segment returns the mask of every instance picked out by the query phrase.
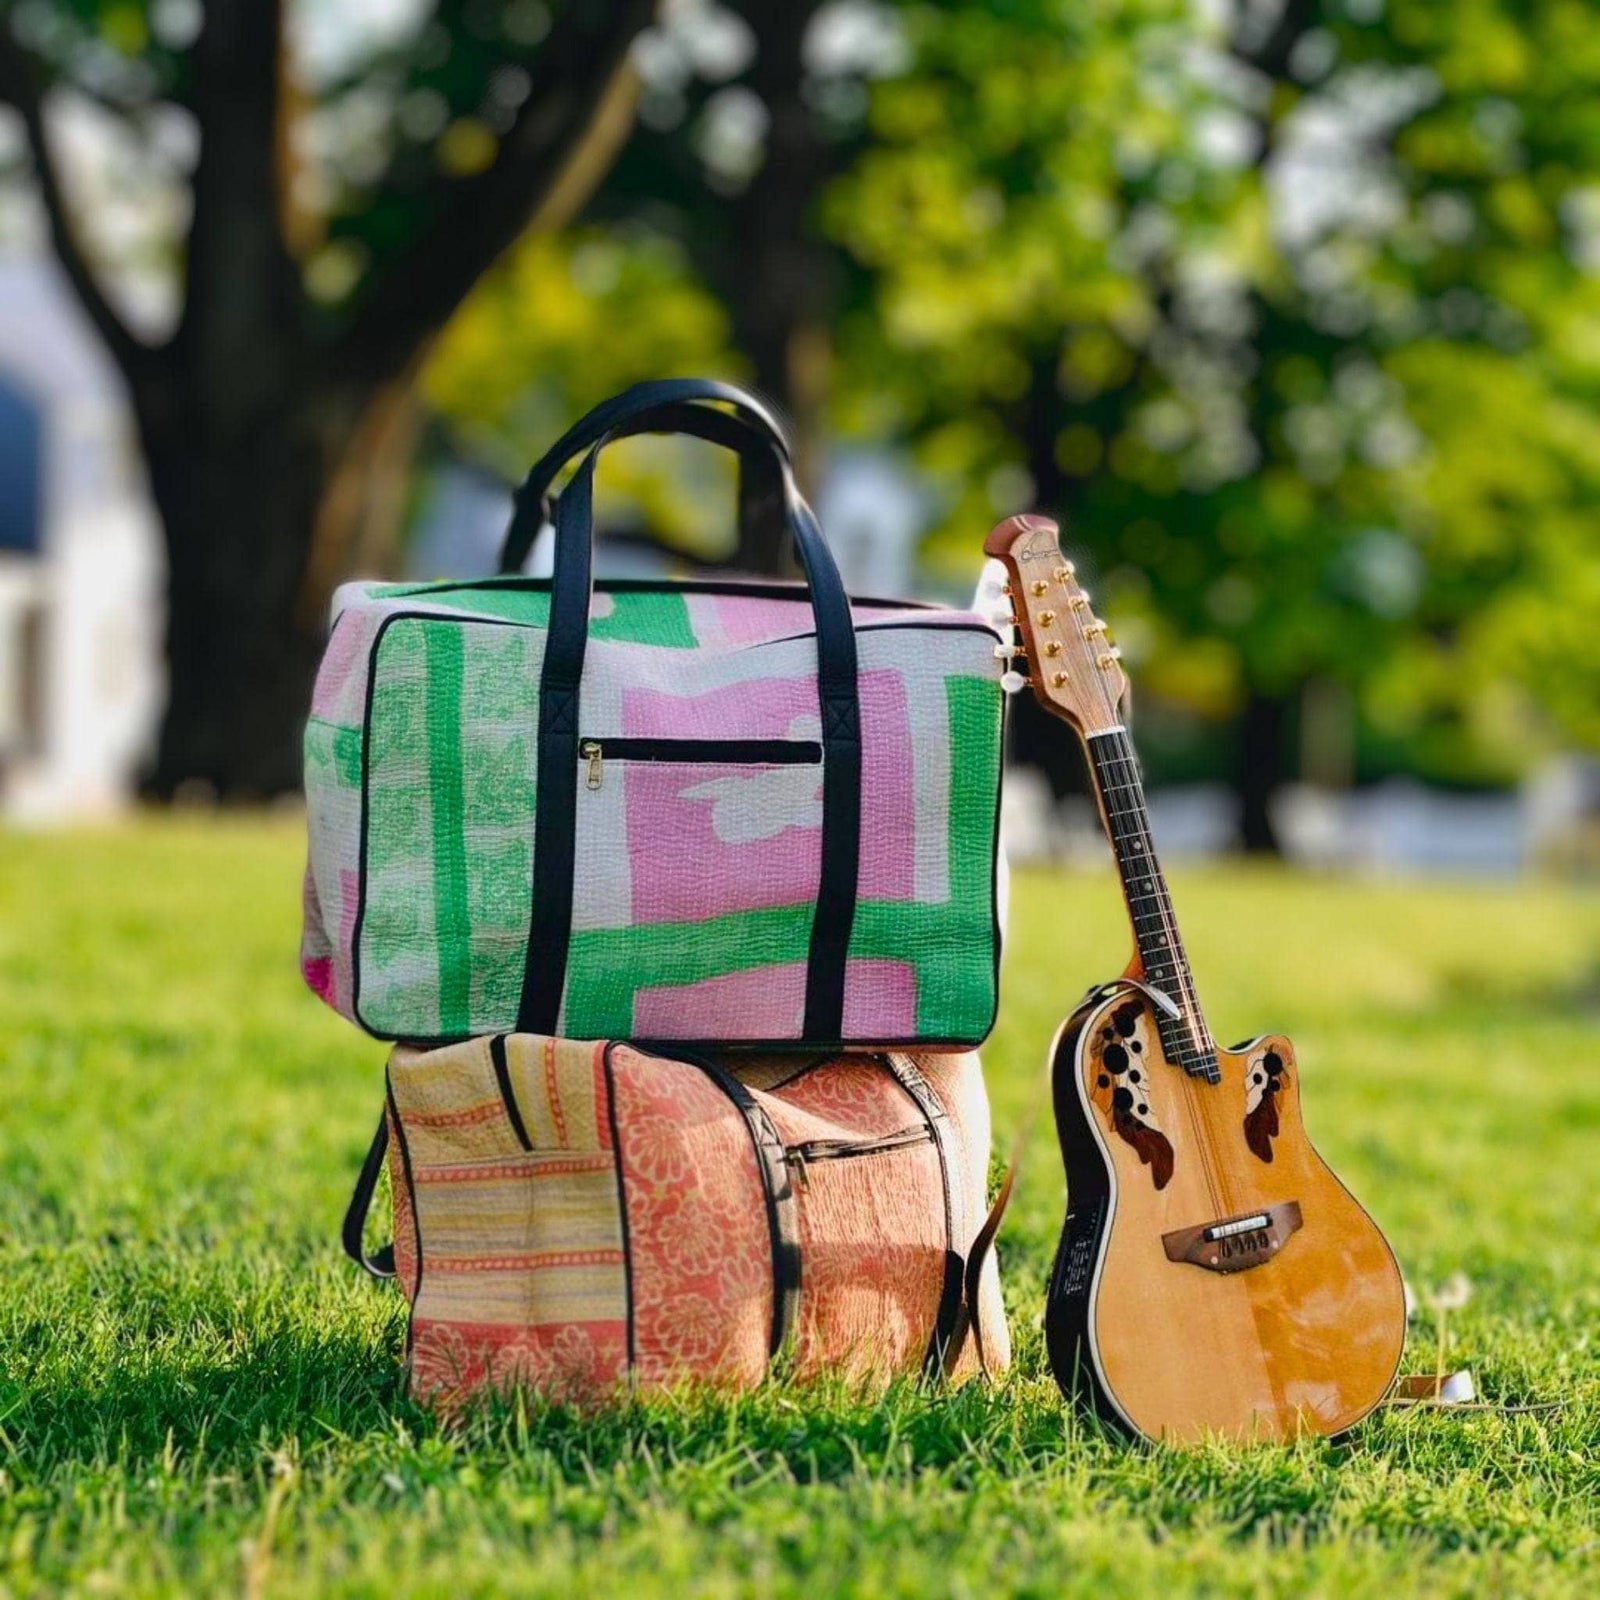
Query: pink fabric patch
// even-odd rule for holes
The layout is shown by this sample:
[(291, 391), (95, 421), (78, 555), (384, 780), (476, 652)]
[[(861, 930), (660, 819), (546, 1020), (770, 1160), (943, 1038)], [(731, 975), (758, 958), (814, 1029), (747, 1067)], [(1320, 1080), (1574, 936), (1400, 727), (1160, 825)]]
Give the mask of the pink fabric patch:
[(621, 733), (628, 737), (714, 738), (819, 738), (820, 715), (814, 675), (798, 678), (764, 678), (725, 686), (690, 696), (678, 696), (651, 689), (628, 689), (623, 692)]
[(352, 963), (354, 948), (354, 930), (358, 906), (360, 881), (358, 871), (351, 869), (340, 869), (339, 880), (341, 898), (338, 940), (335, 953), (335, 969), (333, 978), (336, 994), (336, 1009), (350, 1006), (352, 999)]
[(802, 962), (752, 968), (681, 986), (642, 987), (634, 992), (633, 1033), (643, 1036), (723, 1038), (798, 1038), (803, 1018), (806, 968)]
[[(698, 921), (742, 911), (805, 903), (814, 898), (819, 871), (821, 763), (800, 765), (632, 762), (619, 768), (624, 783), (634, 919), (646, 923)], [(645, 689), (624, 694), (621, 731), (628, 737), (719, 738), (819, 738), (820, 726), (814, 680), (767, 679), (683, 698)]]
[(314, 957), (302, 960), (302, 973), (307, 986), (321, 999), (330, 1005), (334, 1004), (333, 962), (330, 956)]
[(347, 692), (347, 686), (365, 673), (363, 660), (370, 645), (372, 633), (372, 615), (364, 609), (355, 608), (341, 614), (335, 623), (325, 649), (314, 683), (311, 710), (311, 716), (337, 721), (339, 697)]
[[(819, 872), (822, 766), (632, 762), (619, 768), (625, 788), (633, 916), (646, 923), (696, 921), (742, 911), (805, 903), (814, 899)], [(861, 896), (882, 900), (910, 900), (915, 893), (913, 765), (905, 687), (899, 672), (881, 670), (860, 676), (863, 746), (863, 851), (858, 882)], [(621, 732), (630, 738), (817, 738), (821, 730), (814, 679), (764, 679), (682, 698), (647, 689), (624, 693)]]
[(860, 897), (883, 900), (911, 900), (915, 893), (915, 814), (912, 787), (913, 763), (905, 682), (897, 671), (866, 672), (859, 677), (862, 735), (862, 851), (859, 865), (858, 890)]
[[(634, 995), (633, 1032), (639, 1035), (735, 1039), (799, 1037), (803, 1021), (806, 977), (806, 964), (798, 962), (752, 968), (681, 986), (640, 987)], [(847, 962), (843, 1030), (846, 1037), (908, 1039), (915, 1034), (916, 980), (912, 964), (875, 958)]]
[[(784, 824), (781, 808), (788, 807), (794, 816), (820, 819), (821, 766), (740, 766), (640, 762), (623, 772), (634, 920), (642, 924), (696, 922), (737, 912), (808, 903), (814, 898), (819, 875), (820, 825)], [(743, 837), (737, 830), (748, 822), (775, 830), (762, 836)]]
[(711, 597), (716, 626), (723, 642), (729, 645), (740, 645), (808, 633), (814, 626), (808, 597), (801, 592), (793, 602), (753, 597), (721, 596)]
[[(703, 642), (736, 646), (807, 634), (815, 629), (808, 594), (798, 590), (794, 601), (732, 595), (688, 597), (692, 615), (703, 603), (710, 615), (712, 639)], [(857, 628), (877, 623), (906, 623), (937, 626), (985, 624), (972, 613), (865, 605), (856, 601), (850, 609)]]
[(863, 959), (847, 961), (843, 1013), (843, 1035), (848, 1038), (871, 1039), (908, 1039), (916, 1034), (916, 974), (912, 963), (883, 959)]

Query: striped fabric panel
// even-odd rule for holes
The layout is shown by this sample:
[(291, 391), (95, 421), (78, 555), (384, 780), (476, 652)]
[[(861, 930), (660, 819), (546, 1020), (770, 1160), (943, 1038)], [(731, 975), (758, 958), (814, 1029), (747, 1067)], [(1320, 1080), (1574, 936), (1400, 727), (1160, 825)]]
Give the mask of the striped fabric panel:
[(537, 1148), (549, 1150), (610, 1150), (610, 1133), (604, 1116), (603, 1043), (515, 1034), (505, 1040), (508, 1073), (530, 1142)]
[(620, 1250), (623, 1239), (617, 1213), (617, 1187), (614, 1167), (607, 1153), (602, 1169), (577, 1172), (565, 1170), (540, 1176), (541, 1157), (522, 1164), (496, 1163), (471, 1182), (454, 1175), (461, 1167), (445, 1169), (453, 1175), (441, 1182), (435, 1168), (413, 1166), (420, 1222), (430, 1263), (472, 1257), (515, 1258), (544, 1252)]
[[(523, 1378), (550, 1386), (570, 1381), (587, 1392), (625, 1374), (629, 1298), (623, 1215), (614, 1155), (598, 1135), (607, 1122), (604, 1075), (595, 1069), (600, 1045), (519, 1037), (506, 1041), (507, 1076), (534, 1150), (524, 1149), (502, 1098), (488, 1038), (428, 1052), (399, 1046), (391, 1053), (390, 1084), (402, 1129), (412, 1188), (397, 1204), (397, 1225), (413, 1210), (423, 1269), (407, 1273), (413, 1300), (412, 1365), (414, 1387), (446, 1402), (464, 1387)], [(559, 1125), (566, 1137), (558, 1142), (547, 1136)]]

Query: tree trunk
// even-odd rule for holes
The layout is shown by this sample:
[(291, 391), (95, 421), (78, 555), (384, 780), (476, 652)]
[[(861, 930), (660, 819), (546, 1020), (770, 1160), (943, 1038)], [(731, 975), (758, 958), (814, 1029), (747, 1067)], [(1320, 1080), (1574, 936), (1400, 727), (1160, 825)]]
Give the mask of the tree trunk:
[(301, 739), (314, 673), (325, 639), (325, 594), (306, 593), (307, 568), (317, 513), (349, 431), (347, 423), (300, 411), (232, 441), (148, 442), (153, 496), (163, 521), (169, 573), (165, 647), (169, 694), (153, 767), (144, 781), (147, 794), (164, 800), (183, 793), (255, 801), (299, 790), (301, 780)]
[(1032, 505), (1024, 509), (1038, 509), (1057, 517), (1064, 517), (1068, 510), (1068, 480), (1057, 459), (1056, 447), (1065, 407), (1058, 380), (1060, 353), (1058, 344), (1036, 352), (1030, 357), (1029, 382), (1022, 404), (1018, 430), (1026, 447), (1026, 464), (1032, 483)]
[[(783, 409), (789, 427), (802, 492), (814, 492), (821, 474), (820, 443), (831, 353), (827, 311), (835, 292), (833, 262), (818, 240), (814, 212), (828, 169), (805, 95), (804, 40), (822, 0), (793, 0), (781, 7), (738, 6), (755, 28), (760, 42), (750, 81), (770, 115), (763, 168), (733, 205), (734, 252), (719, 276), (722, 301), (729, 307), (737, 345), (751, 364), (756, 389)], [(754, 572), (792, 573), (795, 559), (786, 538), (774, 540), (775, 525), (767, 519), (744, 519), (736, 562)]]
[(1240, 721), (1236, 779), (1240, 845), (1247, 853), (1281, 855), (1281, 845), (1271, 817), (1271, 807), (1285, 775), (1286, 742), (1289, 702), (1287, 698), (1251, 690)]

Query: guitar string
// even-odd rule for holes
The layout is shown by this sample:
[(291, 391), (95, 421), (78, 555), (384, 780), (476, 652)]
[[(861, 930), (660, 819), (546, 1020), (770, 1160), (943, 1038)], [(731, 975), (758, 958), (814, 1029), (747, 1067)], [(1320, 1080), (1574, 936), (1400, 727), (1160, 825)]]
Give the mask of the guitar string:
[[(1094, 766), (1101, 785), (1111, 843), (1131, 901), (1136, 945), (1140, 947), (1141, 966), (1146, 966), (1136, 904), (1142, 897), (1134, 887), (1128, 848), (1138, 848), (1145, 862), (1140, 870), (1149, 875), (1147, 882), (1161, 883), (1160, 870), (1147, 829), (1140, 824), (1140, 786), (1137, 763), (1120, 752), (1121, 738), (1113, 733), (1095, 740)], [(1196, 1113), (1188, 1083), (1177, 1085), (1195, 1141), (1196, 1154), (1212, 1205), (1222, 1212), (1221, 1199), (1211, 1174), (1210, 1143)], [(1179, 978), (1179, 998), (1185, 998), (1179, 952), (1172, 947), (1177, 931), (1169, 911), (1158, 894), (1152, 898), (1166, 936), (1168, 955)], [(1131, 835), (1122, 819), (1133, 818), (1137, 830)], [(1172, 1063), (1189, 1078), (1180, 1053), (1178, 1061)], [(1121, 797), (1136, 803), (1120, 808), (1114, 802)], [(1156, 1033), (1161, 1036), (1161, 1020), (1156, 1018)], [(1185, 1020), (1193, 1014), (1186, 1009)], [(1167, 1054), (1163, 1038), (1163, 1055)]]
[[(1117, 779), (1132, 803), (1128, 813), (1136, 827), (1141, 853), (1150, 866), (1150, 881), (1157, 885), (1156, 903), (1184, 1007), (1184, 1019), (1190, 1035), (1190, 1053), (1209, 1054), (1215, 1069), (1215, 1045), (1197, 1042), (1201, 1037), (1209, 1041), (1188, 961), (1149, 828), (1141, 774), (1130, 740), (1125, 732), (1117, 736), (1111, 763), (1124, 770)], [(1233, 1209), (1225, 1173), (1211, 1130), (1208, 1109), (1199, 1106), (1190, 1071), (1179, 1061), (1185, 1080), (1179, 1087), (1193, 1129), (1208, 1191), (1220, 1217), (1230, 1215)]]
[(1182, 1024), (1188, 1037), (1176, 1064), (1184, 1077), (1174, 1086), (1181, 1100), (1195, 1139), (1196, 1152), (1215, 1213), (1219, 1218), (1231, 1213), (1225, 1176), (1205, 1110), (1198, 1103), (1199, 1097), (1185, 1059), (1205, 1054), (1196, 1030), (1204, 1031), (1191, 972), (1146, 818), (1136, 762), (1129, 757), (1118, 758), (1116, 764), (1128, 770), (1121, 780), (1135, 806), (1131, 818), (1149, 882), (1155, 884), (1154, 903), (1164, 934), (1165, 962), (1171, 966), (1183, 1012)]
[(1139, 850), (1146, 862), (1148, 899), (1154, 904), (1166, 941), (1169, 960), (1182, 997), (1186, 1002), (1184, 1021), (1189, 1024), (1189, 1054), (1203, 1057), (1215, 1048), (1201, 1012), (1187, 956), (1147, 822), (1147, 811), (1142, 792), (1142, 778), (1132, 752), (1127, 755), (1110, 757), (1111, 762), (1128, 770), (1119, 780), (1134, 805), (1116, 814), (1132, 818), (1137, 827)]
[[(1189, 1024), (1189, 1054), (1202, 1056), (1214, 1048), (1200, 1010), (1187, 955), (1147, 822), (1147, 811), (1142, 792), (1142, 777), (1131, 748), (1126, 755), (1111, 754), (1107, 763), (1127, 769), (1116, 781), (1134, 803), (1128, 809), (1111, 808), (1114, 815), (1133, 818), (1137, 831), (1136, 845), (1145, 862), (1146, 895), (1133, 897), (1152, 901), (1162, 927), (1173, 975), (1177, 980), (1181, 998), (1186, 1001), (1183, 1020)], [(1135, 940), (1140, 938), (1136, 913)]]
[[(1211, 1055), (1208, 1074), (1216, 1072), (1215, 1047), (1204, 1021), (1187, 956), (1150, 831), (1137, 761), (1130, 748), (1126, 754), (1112, 754), (1106, 763), (1125, 770), (1113, 779), (1133, 803), (1127, 809), (1111, 808), (1116, 815), (1131, 818), (1135, 826), (1132, 834), (1124, 833), (1145, 860), (1145, 893), (1141, 895), (1129, 885), (1131, 897), (1152, 903), (1159, 919), (1167, 955), (1183, 1006), (1183, 1019), (1188, 1032), (1187, 1056), (1203, 1058)], [(1134, 911), (1136, 940), (1142, 944), (1138, 910)], [(1181, 1059), (1177, 1064), (1189, 1072)]]
[[(1138, 762), (1125, 731), (1110, 735), (1104, 766), (1125, 769), (1117, 774), (1101, 773), (1103, 792), (1114, 787), (1125, 791), (1131, 806), (1121, 811), (1108, 803), (1108, 828), (1120, 868), (1125, 863), (1114, 815), (1132, 819), (1146, 878), (1157, 887), (1152, 897), (1164, 932), (1168, 960), (1172, 963), (1190, 1039), (1190, 1053), (1206, 1053), (1195, 1032), (1196, 1019), (1207, 1039), (1210, 1031), (1204, 1027), (1188, 962), (1150, 832)], [(1196, 1143), (1196, 1150), (1208, 1194), (1219, 1218), (1230, 1214), (1225, 1183), (1207, 1118), (1196, 1105), (1191, 1073), (1181, 1059), (1175, 1064), (1185, 1079), (1178, 1087)], [(1123, 874), (1131, 899), (1138, 898), (1127, 873)], [(1135, 911), (1134, 926), (1136, 945), (1143, 945)], [(1095, 766), (1102, 765), (1097, 751)], [(1108, 802), (1113, 794), (1103, 793)]]

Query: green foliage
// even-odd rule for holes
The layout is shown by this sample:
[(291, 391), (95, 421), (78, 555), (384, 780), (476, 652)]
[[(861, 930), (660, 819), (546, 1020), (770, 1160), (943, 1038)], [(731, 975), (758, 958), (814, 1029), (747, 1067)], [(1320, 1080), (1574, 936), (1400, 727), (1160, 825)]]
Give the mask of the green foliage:
[[(726, 313), (690, 273), (681, 250), (661, 235), (588, 227), (557, 235), (529, 234), (482, 279), (431, 354), (422, 382), (426, 399), (446, 421), (454, 447), (509, 481), (516, 481), (574, 419), (636, 380), (673, 376), (742, 376), (742, 363), (729, 349)], [(599, 477), (608, 512), (642, 520), (670, 545), (711, 555), (728, 527), (733, 467), (719, 452), (678, 448), (673, 441), (639, 439), (605, 452)]]
[[(999, 1142), (1028, 1130), (1020, 1193), (1002, 1240), (1018, 1366), (997, 1388), (946, 1395), (905, 1387), (878, 1404), (828, 1392), (662, 1401), (590, 1418), (525, 1406), (443, 1427), (398, 1395), (402, 1318), (394, 1295), (357, 1279), (333, 1243), (341, 1207), (378, 1112), (382, 1054), (314, 1001), (293, 972), (300, 824), (172, 819), (100, 833), (6, 838), (0, 889), (0, 1003), (6, 1015), (6, 1112), (0, 1130), (0, 1593), (468, 1595), (1084, 1595), (1587, 1596), (1600, 1532), (1597, 1205), (1590, 1150), (1600, 1105), (1591, 1071), (1597, 906), (1548, 883), (1487, 889), (1341, 883), (1267, 871), (1181, 874), (1174, 888), (1212, 1019), (1224, 1038), (1283, 1026), (1301, 1046), (1311, 1124), (1325, 1152), (1385, 1225), (1414, 1285), (1465, 1271), (1477, 1285), (1453, 1351), (1495, 1399), (1562, 1404), (1530, 1415), (1384, 1413), (1341, 1446), (1176, 1452), (1128, 1447), (1064, 1412), (1045, 1372), (1036, 1318), (1063, 1202), (1038, 1073), (1051, 1028), (1084, 986), (1120, 965), (1126, 930), (1107, 874), (1018, 877), (1001, 1026), (987, 1053)], [(1416, 1335), (1407, 1368), (1427, 1363), (1427, 1329)]]
[(1600, 657), (1584, 608), (1600, 585), (1600, 437), (1591, 415), (1600, 368), (1598, 53), (1584, 7), (1562, 0), (1447, 8), (1399, 0), (1378, 13), (1314, 0), (1248, 10), (1212, 27), (1192, 7), (1134, 0), (1086, 10), (1042, 1), (994, 8), (953, 1), (908, 8), (914, 67), (874, 92), (871, 146), (830, 197), (828, 224), (874, 279), (874, 293), (851, 325), (857, 362), (840, 414), (856, 426), (912, 434), (949, 496), (934, 550), (952, 567), (969, 561), (975, 528), (1031, 501), (1065, 513), (1147, 685), (1203, 711), (1226, 711), (1246, 689), (1282, 696), (1313, 675), (1346, 680), (1390, 724), (1469, 714), (1513, 683), (1569, 738), (1595, 741)]

